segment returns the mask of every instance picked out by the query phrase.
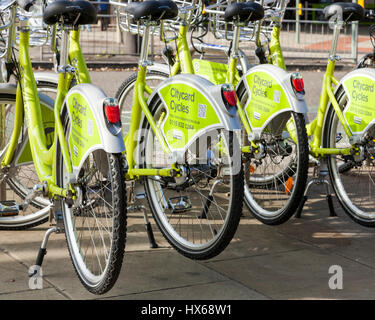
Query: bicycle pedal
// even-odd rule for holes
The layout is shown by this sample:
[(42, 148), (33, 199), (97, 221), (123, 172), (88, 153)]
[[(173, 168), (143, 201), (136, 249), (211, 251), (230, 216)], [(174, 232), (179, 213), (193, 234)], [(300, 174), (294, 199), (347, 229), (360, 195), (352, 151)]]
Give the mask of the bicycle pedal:
[(140, 192), (135, 194), (135, 198), (138, 200), (145, 199), (146, 197), (146, 193), (144, 192)]
[(168, 199), (168, 203), (169, 207), (172, 211), (172, 213), (180, 213), (188, 211), (192, 206), (190, 201), (188, 197), (186, 196), (179, 196), (177, 197), (173, 197)]
[(17, 216), (19, 213), (20, 208), (16, 201), (12, 200), (7, 200), (9, 201), (0, 201), (0, 217), (11, 216)]

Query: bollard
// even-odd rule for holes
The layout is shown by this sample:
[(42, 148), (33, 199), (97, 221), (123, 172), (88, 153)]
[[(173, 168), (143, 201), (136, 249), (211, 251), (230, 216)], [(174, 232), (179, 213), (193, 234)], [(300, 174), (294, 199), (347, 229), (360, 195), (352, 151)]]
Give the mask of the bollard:
[[(353, 21), (352, 23), (352, 27), (351, 48), (351, 57), (353, 60), (354, 64), (357, 64), (358, 56), (358, 36), (359, 22), (357, 21)], [(359, 0), (358, 3), (359, 4), (363, 6), (364, 6), (364, 2)], [(353, 3), (357, 3), (357, 0), (352, 0)]]
[(296, 0), (296, 43), (300, 44), (300, 17), (299, 13), (300, 9), (300, 0)]

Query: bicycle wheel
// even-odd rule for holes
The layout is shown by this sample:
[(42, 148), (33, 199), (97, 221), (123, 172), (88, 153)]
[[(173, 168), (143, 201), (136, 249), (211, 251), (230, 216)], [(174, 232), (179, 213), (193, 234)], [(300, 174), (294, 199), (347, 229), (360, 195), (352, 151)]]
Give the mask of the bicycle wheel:
[[(264, 224), (273, 225), (281, 224), (287, 221), (295, 212), (299, 204), (302, 199), (306, 184), (308, 172), (308, 161), (309, 151), (304, 116), (291, 111), (289, 119), (284, 113), (278, 117), (285, 117), (281, 122), (284, 126), (287, 119), (290, 123), (290, 127), (295, 128), (296, 141), (293, 140), (286, 129), (274, 128), (277, 118), (265, 127), (260, 137), (259, 141), (255, 141), (258, 146), (260, 151), (257, 156), (247, 157), (244, 153), (245, 165), (245, 186), (244, 199), (247, 206), (252, 215)], [(247, 97), (245, 87), (239, 89), (238, 94), (240, 101), (246, 101)], [(243, 144), (247, 143), (245, 138)], [(244, 132), (243, 137), (247, 134)]]
[[(231, 133), (227, 134), (221, 131), (207, 129), (207, 133), (196, 140), (184, 154), (185, 163), (181, 168), (184, 173), (182, 177), (167, 177), (155, 176), (146, 178), (145, 187), (150, 207), (154, 218), (160, 230), (168, 242), (181, 254), (192, 259), (209, 259), (222, 252), (232, 239), (239, 223), (242, 210), (244, 184), (242, 167), (240, 159), (240, 151), (238, 150), (239, 160), (235, 163), (231, 162), (230, 156), (235, 148), (239, 148)], [(168, 161), (146, 118), (141, 127), (144, 134), (141, 139), (141, 162), (144, 168), (162, 168), (168, 167)], [(157, 123), (160, 117), (164, 117), (165, 108), (160, 99), (156, 98), (149, 107)]]
[[(137, 73), (134, 73), (125, 80), (121, 85), (117, 91), (115, 96), (118, 100), (121, 113), (121, 119), (123, 126), (123, 136), (127, 133), (129, 127), (130, 119), (130, 109), (133, 103), (134, 87), (137, 77)], [(148, 70), (146, 77), (146, 84), (151, 88), (156, 88), (161, 82), (169, 77), (169, 74), (158, 71)]]
[[(375, 164), (374, 155), (375, 145), (374, 141), (375, 133), (375, 129), (373, 126), (365, 135), (362, 139), (359, 156), (330, 156), (328, 160), (328, 168), (333, 188), (340, 203), (345, 212), (356, 222), (362, 225), (371, 227), (375, 227), (375, 200), (374, 196), (375, 188)], [(324, 126), (324, 147), (329, 148), (347, 148), (351, 146), (348, 138), (332, 106), (331, 106), (327, 113)], [(336, 98), (342, 110), (347, 106), (348, 98), (344, 90), (340, 89), (336, 94)]]
[[(62, 209), (67, 243), (72, 263), (81, 282), (87, 290), (95, 294), (103, 294), (112, 288), (118, 277), (121, 270), (125, 247), (126, 235), (126, 213), (127, 203), (124, 170), (124, 162), (122, 154), (110, 154), (102, 150), (94, 150), (87, 154), (83, 165), (76, 177), (75, 189), (77, 193), (77, 198), (72, 206), (62, 199)], [(58, 185), (66, 187), (68, 183), (67, 175), (60, 148), (58, 146), (56, 167)], [(64, 131), (68, 141), (71, 127), (67, 114), (64, 116)]]
[[(40, 183), (33, 164), (31, 161), (27, 161), (11, 166), (8, 170), (7, 174), (1, 185), (2, 195), (3, 200), (8, 200), (15, 201), (19, 206), (23, 203), (25, 198), (32, 190), (35, 185)], [(8, 216), (4, 215), (0, 215), (0, 229), (13, 230), (25, 229), (39, 225), (47, 221), (49, 212), (48, 207), (50, 203), (48, 199), (38, 196), (30, 203), (26, 210), (22, 210), (16, 215)], [(0, 107), (3, 114), (3, 124), (5, 129), (3, 133), (3, 144), (0, 148), (0, 159), (2, 159), (13, 130), (16, 95), (9, 93), (0, 93)], [(54, 83), (45, 82), (39, 86), (40, 92), (47, 93), (51, 96), (52, 92), (56, 90), (57, 85)], [(53, 141), (54, 122), (45, 121), (45, 129), (49, 142)], [(50, 107), (45, 107), (50, 117), (53, 117), (53, 101), (46, 98), (40, 98), (41, 104)], [(18, 147), (22, 146), (22, 142), (27, 136), (27, 128), (25, 124), (22, 129)], [(46, 117), (46, 112), (44, 112), (43, 117)]]

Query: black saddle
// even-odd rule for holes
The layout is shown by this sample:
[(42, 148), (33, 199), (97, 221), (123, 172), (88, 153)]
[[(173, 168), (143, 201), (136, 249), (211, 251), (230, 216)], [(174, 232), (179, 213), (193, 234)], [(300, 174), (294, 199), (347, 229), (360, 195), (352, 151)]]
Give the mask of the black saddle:
[(337, 16), (337, 21), (343, 21), (347, 22), (352, 21), (358, 21), (364, 19), (365, 15), (365, 11), (363, 7), (358, 4), (354, 3), (350, 3), (338, 2), (325, 7), (323, 12), (326, 20), (330, 20), (333, 17)]
[(173, 1), (169, 0), (148, 0), (150, 1), (138, 2), (130, 2), (124, 10), (134, 16), (134, 20), (147, 19), (151, 21), (156, 21), (166, 19), (171, 19), (175, 18), (178, 14), (178, 7)]
[(61, 23), (65, 25), (71, 25), (75, 26), (87, 24), (91, 24), (96, 23), (97, 12), (93, 4), (88, 1), (84, 0), (69, 1), (67, 0), (58, 0), (53, 2), (46, 7), (43, 14), (43, 20), (46, 24), (50, 25), (58, 23)]
[(238, 22), (247, 22), (261, 20), (264, 16), (264, 11), (263, 7), (259, 4), (254, 2), (241, 2), (239, 3), (233, 3), (227, 7), (225, 11), (224, 18), (227, 22), (233, 21)]

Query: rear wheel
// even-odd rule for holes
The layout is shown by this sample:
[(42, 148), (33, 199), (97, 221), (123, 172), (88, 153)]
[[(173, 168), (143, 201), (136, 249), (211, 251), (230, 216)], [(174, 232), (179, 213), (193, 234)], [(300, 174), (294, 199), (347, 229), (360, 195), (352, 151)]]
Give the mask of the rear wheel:
[[(375, 227), (375, 141), (375, 127), (371, 127), (361, 139), (362, 141), (359, 145), (359, 155), (335, 156), (330, 156), (328, 163), (328, 167), (331, 179), (331, 182), (337, 197), (345, 212), (356, 222), (362, 225), (371, 227)], [(351, 144), (333, 108), (334, 107), (330, 107), (327, 113), (326, 122), (324, 126), (324, 147), (329, 148), (350, 148)], [(344, 110), (348, 102), (348, 98), (344, 90), (342, 89), (337, 92), (336, 98), (342, 110)]]
[[(254, 154), (244, 154), (245, 164), (245, 189), (244, 200), (249, 210), (257, 219), (263, 223), (271, 225), (277, 225), (286, 222), (295, 212), (303, 196), (306, 184), (308, 172), (308, 163), (309, 151), (304, 116), (298, 113), (292, 112), (281, 114), (269, 123), (263, 130), (258, 141), (254, 141), (258, 147), (258, 153)], [(243, 88), (239, 90), (238, 96), (242, 101), (246, 101), (246, 90)], [(243, 145), (248, 144), (245, 131), (243, 137)], [(295, 138), (293, 140), (289, 131), (294, 131)], [(287, 127), (290, 128), (288, 132)]]
[[(223, 251), (232, 239), (239, 223), (242, 210), (244, 183), (238, 143), (235, 137), (229, 131), (228, 135), (222, 130), (212, 130), (197, 138), (184, 155), (184, 164), (179, 166), (182, 176), (176, 177), (155, 176), (146, 178), (145, 186), (150, 207), (154, 218), (160, 230), (169, 243), (179, 252), (192, 259), (209, 259)], [(143, 168), (163, 168), (168, 167), (168, 160), (153, 132), (146, 118), (142, 126), (144, 135), (139, 142), (144, 145), (141, 153)], [(164, 105), (157, 99), (151, 104), (150, 109), (157, 123), (164, 116), (166, 111)], [(237, 148), (238, 160), (230, 158)]]
[[(62, 209), (64, 221), (66, 238), (71, 259), (74, 267), (80, 280), (87, 290), (96, 294), (103, 294), (112, 288), (120, 273), (124, 255), (126, 235), (126, 213), (127, 203), (124, 171), (124, 162), (122, 154), (111, 154), (101, 150), (95, 150), (88, 153), (84, 162), (76, 177), (77, 182), (74, 186), (77, 198), (72, 204), (62, 199)], [(68, 175), (64, 165), (60, 148), (58, 148), (57, 161), (57, 183), (64, 188), (68, 186)], [(67, 118), (64, 128), (67, 139), (70, 132), (70, 124)]]

